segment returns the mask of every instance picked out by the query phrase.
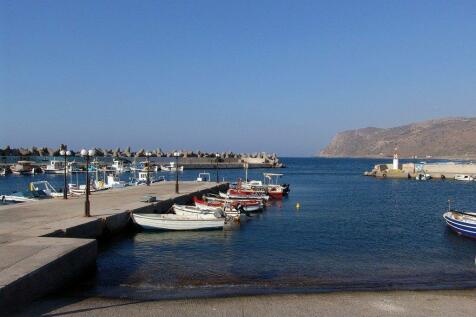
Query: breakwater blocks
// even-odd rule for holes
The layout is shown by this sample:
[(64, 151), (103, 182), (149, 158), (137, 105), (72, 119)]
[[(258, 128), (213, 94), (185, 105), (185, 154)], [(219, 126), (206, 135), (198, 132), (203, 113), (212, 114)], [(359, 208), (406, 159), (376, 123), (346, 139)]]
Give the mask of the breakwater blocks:
[[(166, 212), (174, 203), (183, 204), (191, 202), (193, 196), (200, 196), (209, 192), (225, 191), (228, 187), (228, 183), (192, 182), (180, 182), (180, 194), (175, 194), (175, 182), (162, 182), (146, 186), (137, 186), (92, 193), (91, 201), (91, 217), (83, 217), (84, 198), (56, 199), (13, 205), (0, 206), (0, 312), (9, 311), (61, 288), (79, 278), (95, 266), (97, 251), (97, 238), (121, 232), (131, 223), (130, 212), (159, 213)], [(142, 198), (147, 195), (161, 198), (155, 202), (141, 202)]]

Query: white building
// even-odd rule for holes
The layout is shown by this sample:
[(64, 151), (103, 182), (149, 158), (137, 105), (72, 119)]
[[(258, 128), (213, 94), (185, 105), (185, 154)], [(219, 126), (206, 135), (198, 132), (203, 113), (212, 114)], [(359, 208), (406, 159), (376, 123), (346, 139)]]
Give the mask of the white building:
[(394, 170), (398, 170), (399, 168), (399, 161), (398, 157), (397, 148), (395, 148), (395, 150), (393, 160), (393, 168)]

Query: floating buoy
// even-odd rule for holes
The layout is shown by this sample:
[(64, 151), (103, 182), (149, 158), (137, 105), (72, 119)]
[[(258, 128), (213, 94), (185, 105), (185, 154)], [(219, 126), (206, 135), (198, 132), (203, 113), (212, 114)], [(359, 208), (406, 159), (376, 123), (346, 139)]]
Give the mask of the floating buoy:
[(297, 208), (295, 209), (300, 209), (301, 205), (298, 201), (295, 206)]

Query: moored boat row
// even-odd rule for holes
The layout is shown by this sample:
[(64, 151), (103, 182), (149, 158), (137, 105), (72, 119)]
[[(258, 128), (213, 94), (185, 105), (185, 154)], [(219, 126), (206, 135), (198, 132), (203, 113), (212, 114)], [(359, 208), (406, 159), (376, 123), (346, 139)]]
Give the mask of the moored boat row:
[[(193, 199), (194, 206), (175, 205), (171, 208), (172, 214), (133, 214), (132, 217), (135, 223), (144, 229), (167, 230), (190, 230), (223, 228), (226, 224), (235, 222), (240, 223), (242, 217), (249, 217), (252, 213), (261, 212), (265, 206), (266, 202), (271, 199), (282, 199), (289, 191), (289, 185), (285, 186), (277, 184), (270, 185), (252, 181), (253, 187), (239, 181), (237, 186), (232, 187), (225, 193), (221, 192), (217, 195), (213, 194), (204, 195), (202, 199), (195, 197)], [(280, 195), (269, 195), (270, 192), (275, 192), (279, 190)]]
[[(40, 162), (21, 160), (12, 165), (5, 165), (0, 168), (0, 176), (4, 176), (11, 173), (17, 175), (31, 175), (43, 173), (48, 174), (53, 174), (78, 173), (87, 171), (85, 165), (75, 161), (66, 161), (62, 159), (51, 159), (46, 165)], [(150, 162), (130, 162), (126, 160), (114, 159), (112, 164), (101, 162), (96, 160), (92, 161), (89, 167), (89, 172), (94, 172), (98, 170), (103, 171), (110, 171), (118, 173), (141, 172), (157, 172), (161, 171), (170, 172), (183, 171), (184, 166), (176, 166), (174, 162), (172, 162), (162, 165), (157, 165)]]

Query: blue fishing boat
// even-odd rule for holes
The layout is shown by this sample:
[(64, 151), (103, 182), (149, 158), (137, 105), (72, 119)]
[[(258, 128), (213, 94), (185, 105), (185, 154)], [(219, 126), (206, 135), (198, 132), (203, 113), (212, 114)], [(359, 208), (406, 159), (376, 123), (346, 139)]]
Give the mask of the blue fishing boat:
[(445, 212), (443, 216), (449, 228), (456, 232), (457, 234), (475, 239), (476, 239), (476, 212), (465, 212), (453, 210), (448, 210), (450, 211)]

